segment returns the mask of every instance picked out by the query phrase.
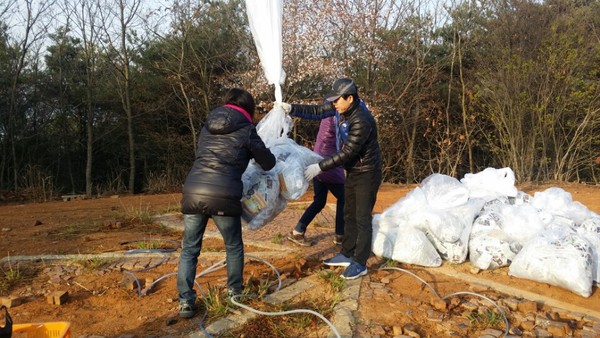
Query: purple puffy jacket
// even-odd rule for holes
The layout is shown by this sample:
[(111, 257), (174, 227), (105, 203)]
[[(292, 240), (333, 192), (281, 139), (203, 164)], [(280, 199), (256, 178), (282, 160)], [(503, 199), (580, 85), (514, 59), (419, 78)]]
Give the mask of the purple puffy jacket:
[[(336, 125), (335, 116), (331, 116), (323, 119), (321, 121), (314, 148), (314, 152), (326, 158), (338, 152), (336, 145)], [(345, 173), (342, 166), (339, 166), (323, 172), (317, 176), (317, 179), (325, 183), (340, 184), (345, 184)]]

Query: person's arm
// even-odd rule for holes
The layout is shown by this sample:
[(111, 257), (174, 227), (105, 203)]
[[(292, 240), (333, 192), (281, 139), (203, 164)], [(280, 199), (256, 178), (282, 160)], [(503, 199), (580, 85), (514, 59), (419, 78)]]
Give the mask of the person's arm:
[(335, 115), (335, 109), (332, 103), (325, 103), (320, 105), (310, 105), (292, 104), (289, 114), (294, 117), (313, 120), (318, 120), (329, 117)]
[(341, 151), (319, 162), (319, 167), (323, 170), (328, 170), (354, 160), (358, 160), (360, 156), (360, 153), (364, 145), (367, 141), (372, 130), (372, 128), (368, 121), (364, 119), (359, 119), (349, 125), (348, 135), (346, 143)]

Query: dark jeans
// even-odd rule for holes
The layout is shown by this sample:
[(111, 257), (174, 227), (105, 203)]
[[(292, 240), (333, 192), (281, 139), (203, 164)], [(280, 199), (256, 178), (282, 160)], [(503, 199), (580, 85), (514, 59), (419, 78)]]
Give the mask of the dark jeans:
[(344, 184), (325, 183), (315, 178), (313, 180), (314, 196), (313, 201), (305, 211), (299, 221), (295, 228), (296, 231), (304, 233), (306, 231), (307, 227), (321, 210), (325, 207), (329, 190), (337, 200), (336, 205), (335, 232), (338, 235), (344, 235), (344, 223), (343, 212), (345, 203)]
[(345, 195), (346, 201), (344, 210), (345, 230), (345, 235), (342, 244), (342, 248), (341, 252), (344, 256), (353, 258), (353, 260), (365, 266), (371, 252), (372, 238), (372, 213), (376, 200), (378, 190), (382, 180), (381, 170), (376, 172), (348, 173), (345, 186)]
[[(177, 282), (180, 303), (186, 302), (192, 304), (196, 302), (197, 294), (193, 287), (195, 281), (197, 264), (202, 245), (202, 241), (208, 220), (211, 216), (200, 214), (184, 214), (184, 231), (178, 269)], [(244, 251), (242, 237), (242, 230), (240, 217), (220, 216), (212, 216), (214, 222), (219, 230), (224, 240), (226, 252), (227, 284), (228, 289), (239, 291), (243, 290), (243, 281)]]

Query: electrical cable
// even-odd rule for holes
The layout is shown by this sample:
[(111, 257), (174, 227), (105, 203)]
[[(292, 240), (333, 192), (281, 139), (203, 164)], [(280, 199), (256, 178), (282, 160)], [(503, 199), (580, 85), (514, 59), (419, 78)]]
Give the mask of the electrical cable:
[(462, 292), (457, 292), (453, 293), (440, 297), (438, 293), (424, 280), (415, 274), (405, 269), (400, 268), (396, 267), (382, 267), (378, 270), (395, 270), (399, 271), (404, 272), (414, 277), (426, 285), (434, 294), (438, 298), (445, 301), (448, 298), (452, 297), (456, 295), (471, 295), (475, 296), (480, 297), (486, 300), (496, 307), (502, 316), (504, 321), (505, 327), (504, 338), (508, 335), (510, 327), (506, 315), (503, 310), (499, 305), (489, 298), (483, 295), (477, 293), (464, 291)]
[[(125, 270), (122, 272), (131, 276), (134, 280), (136, 284), (139, 297), (147, 295), (150, 290), (154, 285), (163, 280), (177, 274), (176, 272), (165, 274), (157, 279), (149, 285), (142, 291), (139, 279), (135, 276), (134, 272), (142, 272), (153, 268), (161, 264), (168, 259), (167, 253), (175, 251), (179, 248), (179, 243), (171, 240), (150, 239), (150, 240), (175, 242), (177, 246), (167, 249), (138, 249), (128, 250), (125, 254), (144, 253), (164, 253), (165, 257), (158, 263), (142, 269), (136, 270)], [(315, 315), (325, 322), (332, 330), (336, 337), (341, 337), (333, 324), (321, 314), (315, 311), (307, 309), (298, 309), (285, 311), (271, 312), (266, 312), (255, 309), (236, 301), (236, 298), (243, 297), (250, 297), (247, 295), (235, 295), (230, 298), (232, 303), (237, 306), (257, 314), (271, 316), (286, 315), (298, 313), (307, 313)], [(201, 294), (205, 296), (204, 291), (196, 280), (198, 278), (222, 268), (226, 266), (226, 260), (223, 259), (197, 274), (194, 279), (194, 283), (198, 288)], [(252, 255), (244, 255), (248, 258), (259, 261), (269, 266), (273, 270), (277, 277), (278, 284), (274, 292), (280, 291), (282, 284), (281, 275), (275, 266), (263, 259)], [(207, 310), (199, 321), (199, 326), (206, 336), (210, 338), (211, 336), (203, 324), (208, 312)], [(139, 242), (142, 240), (136, 240), (119, 243), (122, 245), (134, 242)]]

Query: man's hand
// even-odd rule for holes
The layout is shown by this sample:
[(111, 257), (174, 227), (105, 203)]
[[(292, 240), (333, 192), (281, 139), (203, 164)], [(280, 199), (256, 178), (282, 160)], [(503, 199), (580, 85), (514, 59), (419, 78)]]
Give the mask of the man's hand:
[(283, 102), (275, 102), (274, 104), (274, 108), (278, 108), (282, 110), (287, 114), (289, 114), (291, 111), (291, 104)]
[(322, 172), (322, 171), (318, 163), (317, 163), (307, 166), (304, 172), (304, 176), (307, 181), (311, 181), (311, 180)]

